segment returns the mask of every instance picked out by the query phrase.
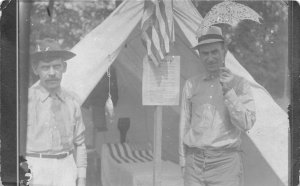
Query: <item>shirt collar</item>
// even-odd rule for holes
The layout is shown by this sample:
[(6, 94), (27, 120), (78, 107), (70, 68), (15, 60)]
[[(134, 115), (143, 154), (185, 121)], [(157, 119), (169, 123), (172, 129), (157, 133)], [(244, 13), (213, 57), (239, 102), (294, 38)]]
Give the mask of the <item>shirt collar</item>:
[[(45, 102), (49, 97), (51, 97), (50, 93), (42, 86), (39, 84), (38, 83), (37, 88), (39, 91), (39, 95), (41, 102)], [(55, 95), (60, 101), (64, 102), (65, 100), (65, 95), (60, 87), (56, 93), (55, 91)]]
[(212, 74), (206, 73), (208, 74), (203, 75), (202, 79), (205, 81), (215, 80), (215, 79), (219, 78), (219, 74)]
[(56, 97), (62, 102), (65, 102), (65, 95), (61, 88), (58, 90), (59, 91), (55, 93)]

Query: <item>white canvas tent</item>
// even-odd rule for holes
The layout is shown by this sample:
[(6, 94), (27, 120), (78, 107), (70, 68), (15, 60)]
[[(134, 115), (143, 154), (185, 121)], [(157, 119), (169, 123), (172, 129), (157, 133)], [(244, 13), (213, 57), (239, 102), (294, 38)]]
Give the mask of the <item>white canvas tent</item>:
[[(144, 5), (144, 0), (125, 0), (107, 19), (83, 38), (72, 50), (77, 56), (68, 62), (68, 69), (64, 76), (62, 86), (77, 93), (82, 104), (113, 62), (116, 68), (118, 80), (119, 100), (115, 109), (116, 115), (114, 121), (121, 117), (130, 117), (131, 121), (131, 125), (128, 135), (128, 140), (132, 142), (136, 141), (140, 143), (144, 142), (153, 141), (153, 130), (154, 108), (150, 106), (142, 106), (142, 60), (145, 55), (146, 51), (141, 42), (141, 21)], [(228, 53), (226, 59), (226, 66), (232, 70), (236, 74), (241, 75), (251, 82), (257, 108), (257, 121), (253, 129), (247, 134), (243, 135), (243, 159), (245, 167), (245, 178), (246, 186), (267, 186), (288, 185), (288, 120), (287, 115), (273, 100), (266, 90), (256, 83), (249, 73), (241, 66), (231, 53)], [(175, 28), (175, 55), (181, 56), (181, 88), (186, 79), (202, 71), (196, 55), (190, 48), (196, 43), (196, 31), (201, 22), (202, 18), (190, 0), (173, 0)], [(163, 126), (162, 151), (163, 157), (174, 161), (178, 161), (178, 136), (179, 106), (173, 106), (171, 107), (163, 107)], [(115, 122), (108, 127), (109, 129), (106, 133), (105, 142), (114, 142), (119, 141), (119, 134)]]

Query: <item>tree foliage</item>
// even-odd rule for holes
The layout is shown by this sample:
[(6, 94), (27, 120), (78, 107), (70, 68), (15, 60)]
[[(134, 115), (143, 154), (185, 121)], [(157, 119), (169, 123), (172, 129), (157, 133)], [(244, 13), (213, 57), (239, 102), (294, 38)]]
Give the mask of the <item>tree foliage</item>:
[[(285, 3), (278, 1), (242, 1), (238, 2), (248, 6), (260, 14), (263, 19), (261, 25), (251, 21), (244, 20), (234, 28), (226, 25), (221, 25), (225, 35), (229, 43), (229, 49), (243, 66), (254, 76), (257, 81), (261, 84), (272, 94), (274, 98), (279, 98), (284, 95), (286, 70), (287, 66), (288, 34), (288, 9)], [(79, 1), (72, 2), (68, 1), (54, 1), (53, 10), (47, 11), (49, 3), (46, 1), (34, 3), (32, 8), (31, 31), (31, 43), (34, 44), (36, 40), (46, 37), (58, 39), (64, 48), (71, 48), (90, 31), (102, 22), (113, 10), (120, 1), (100, 0), (90, 0), (83, 3)], [(203, 17), (213, 6), (222, 1), (193, 0), (193, 2)], [(51, 16), (47, 13), (50, 12)]]
[(50, 37), (56, 39), (61, 43), (63, 48), (71, 48), (77, 43), (89, 32), (98, 25), (113, 11), (114, 7), (114, 2), (107, 0), (79, 1), (72, 2), (70, 1), (54, 1), (53, 7), (49, 10), (49, 2), (46, 1), (33, 3), (31, 15), (31, 42), (34, 46), (35, 41), (46, 37)]

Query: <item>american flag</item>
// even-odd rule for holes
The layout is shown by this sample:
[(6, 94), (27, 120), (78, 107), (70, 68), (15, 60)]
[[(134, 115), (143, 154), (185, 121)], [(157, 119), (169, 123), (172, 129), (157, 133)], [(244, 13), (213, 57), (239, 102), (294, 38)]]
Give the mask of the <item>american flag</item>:
[(145, 57), (148, 57), (157, 67), (170, 52), (170, 47), (175, 40), (174, 30), (173, 15), (173, 4), (172, 0), (146, 0), (144, 6), (144, 10), (141, 24), (142, 34), (142, 39), (143, 43), (147, 50), (147, 53)]

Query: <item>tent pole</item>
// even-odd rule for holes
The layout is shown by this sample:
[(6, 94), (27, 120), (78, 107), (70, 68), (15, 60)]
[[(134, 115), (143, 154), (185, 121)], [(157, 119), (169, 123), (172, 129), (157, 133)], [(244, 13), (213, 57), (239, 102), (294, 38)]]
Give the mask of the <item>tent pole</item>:
[(19, 94), (19, 102), (18, 106), (19, 118), (18, 124), (19, 128), (18, 127), (19, 143), (19, 155), (25, 155), (26, 151), (27, 126), (27, 110), (29, 78), (29, 71), (30, 67), (29, 56), (29, 49), (30, 43), (29, 39), (30, 33), (30, 12), (32, 8), (32, 2), (27, 2), (23, 0), (19, 2), (19, 28), (18, 47), (19, 51), (18, 56), (18, 66), (19, 72), (18, 76)]
[(154, 117), (154, 155), (153, 157), (154, 159), (153, 164), (154, 162), (153, 171), (153, 186), (161, 186), (161, 149), (162, 131), (162, 106), (156, 106)]

